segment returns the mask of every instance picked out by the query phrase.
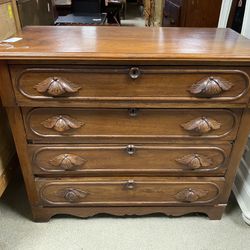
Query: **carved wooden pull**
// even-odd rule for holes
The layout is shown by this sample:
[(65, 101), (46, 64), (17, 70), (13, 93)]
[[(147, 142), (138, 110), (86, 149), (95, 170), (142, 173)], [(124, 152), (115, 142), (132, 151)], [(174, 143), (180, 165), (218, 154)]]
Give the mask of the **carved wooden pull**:
[(220, 123), (210, 118), (206, 117), (200, 117), (198, 118), (193, 120), (189, 122), (180, 125), (184, 128), (184, 129), (188, 131), (192, 131), (200, 135), (205, 134), (213, 130), (217, 130), (220, 129), (221, 125)]
[(64, 190), (64, 196), (65, 200), (71, 203), (79, 202), (81, 198), (85, 198), (88, 194), (87, 192), (80, 190), (72, 188), (68, 188)]
[(186, 166), (191, 169), (195, 169), (204, 168), (211, 166), (213, 163), (213, 161), (209, 158), (203, 155), (195, 154), (191, 154), (184, 156), (175, 160), (180, 163)]
[(204, 190), (200, 190), (189, 188), (187, 188), (179, 192), (175, 195), (175, 197), (178, 201), (185, 202), (194, 202), (207, 195), (208, 191)]
[(220, 77), (214, 77), (212, 76), (201, 80), (195, 84), (193, 84), (189, 90), (192, 95), (203, 98), (209, 98), (214, 97), (220, 94), (225, 91), (229, 90), (233, 85), (231, 82)]
[(44, 93), (51, 96), (55, 97), (64, 95), (66, 94), (75, 93), (81, 89), (81, 87), (65, 79), (58, 77), (49, 77), (35, 86), (33, 87), (40, 93)]
[(54, 116), (46, 120), (41, 123), (45, 128), (53, 129), (58, 132), (64, 132), (70, 129), (75, 129), (79, 128), (84, 125), (83, 123), (76, 120), (67, 115), (60, 115), (58, 116)]
[(63, 154), (56, 156), (56, 157), (49, 161), (49, 164), (55, 167), (60, 168), (66, 171), (69, 171), (74, 170), (79, 167), (86, 163), (86, 160), (82, 158), (79, 156), (72, 154)]

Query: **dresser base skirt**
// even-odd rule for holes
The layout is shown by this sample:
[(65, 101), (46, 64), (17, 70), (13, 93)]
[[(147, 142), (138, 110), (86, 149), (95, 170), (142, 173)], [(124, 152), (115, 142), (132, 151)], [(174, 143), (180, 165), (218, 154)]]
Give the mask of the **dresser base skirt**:
[(143, 207), (141, 206), (135, 207), (89, 207), (34, 207), (32, 208), (33, 220), (36, 222), (48, 222), (53, 216), (58, 215), (70, 215), (82, 218), (86, 218), (94, 216), (98, 214), (105, 214), (117, 216), (140, 216), (154, 214), (163, 214), (167, 216), (176, 217), (188, 214), (197, 213), (206, 214), (210, 220), (219, 220), (221, 219), (226, 206), (226, 204), (220, 204), (213, 206), (207, 206), (175, 207), (170, 206), (152, 207)]

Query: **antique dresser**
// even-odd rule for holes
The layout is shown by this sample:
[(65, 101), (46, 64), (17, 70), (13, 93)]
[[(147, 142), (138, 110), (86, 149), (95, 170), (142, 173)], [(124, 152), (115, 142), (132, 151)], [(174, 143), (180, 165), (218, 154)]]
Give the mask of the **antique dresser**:
[(250, 41), (228, 29), (157, 28), (77, 27), (27, 27), (18, 36), (23, 39), (13, 43), (0, 43), (0, 67), (1, 97), (7, 111), (20, 161), (34, 220), (39, 221), (47, 221), (55, 214), (69, 214), (82, 217), (88, 217), (100, 213), (119, 215), (139, 215), (162, 213), (172, 216), (178, 216), (189, 213), (205, 213), (211, 219), (220, 219), (226, 206), (250, 128), (249, 96), (250, 58)]

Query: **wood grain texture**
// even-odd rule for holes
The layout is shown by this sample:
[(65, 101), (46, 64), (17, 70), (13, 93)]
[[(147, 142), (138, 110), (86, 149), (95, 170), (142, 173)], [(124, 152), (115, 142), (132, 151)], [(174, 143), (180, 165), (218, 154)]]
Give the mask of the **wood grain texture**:
[[(41, 108), (31, 110), (23, 109), (28, 139), (33, 140), (46, 141), (61, 142), (65, 140), (83, 142), (93, 141), (100, 142), (107, 142), (111, 140), (118, 140), (130, 141), (134, 139), (138, 141), (155, 140), (180, 139), (184, 140), (195, 139), (213, 139), (234, 140), (238, 129), (241, 110), (192, 109), (188, 110), (180, 109), (139, 109), (136, 116), (130, 114), (131, 109), (52, 109)], [(48, 128), (43, 125), (49, 119), (61, 116), (69, 116), (76, 121), (84, 125), (64, 131), (56, 131), (53, 127)], [(197, 119), (200, 120), (202, 116), (221, 124), (220, 128), (216, 129), (210, 129), (205, 133), (200, 133), (200, 131), (184, 129), (183, 125)], [(142, 126), (142, 124), (147, 124), (147, 126)]]
[[(52, 179), (37, 179), (37, 189), (38, 189), (42, 205), (47, 206), (110, 206), (139, 205), (143, 206), (148, 205), (180, 205), (183, 203), (191, 205), (192, 202), (196, 204), (215, 204), (223, 189), (224, 185), (224, 178), (201, 178), (198, 180), (195, 178), (179, 178), (177, 182), (175, 179), (167, 178), (162, 179), (158, 178), (148, 178), (139, 177), (135, 178), (131, 177), (125, 178), (113, 178), (112, 179), (104, 178), (64, 179), (60, 180)], [(191, 189), (195, 196), (196, 197), (186, 194), (186, 189)], [(128, 187), (126, 183), (133, 181), (133, 186)], [(69, 199), (68, 192), (72, 199), (72, 200)], [(181, 193), (184, 193), (183, 197), (181, 199)]]
[(104, 207), (103, 206), (89, 207), (35, 207), (32, 208), (33, 217), (34, 221), (39, 222), (48, 222), (52, 216), (60, 214), (68, 214), (82, 218), (86, 218), (94, 216), (98, 214), (108, 214), (118, 216), (139, 216), (157, 214), (163, 214), (167, 216), (180, 216), (188, 214), (198, 214), (196, 213), (206, 214), (210, 220), (220, 220), (226, 207), (225, 204), (218, 204), (220, 205), (208, 206), (198, 206), (194, 205), (191, 207), (187, 206), (183, 207), (167, 206), (163, 206), (159, 207), (155, 206), (134, 206), (112, 207), (108, 206)]
[(250, 41), (228, 29), (196, 29), (190, 28), (156, 29), (101, 27), (27, 27), (21, 34), (22, 40), (18, 42), (9, 50), (0, 45), (1, 74), (0, 83), (3, 102), (7, 109), (26, 186), (34, 220), (39, 221), (47, 221), (56, 214), (69, 214), (81, 217), (88, 217), (100, 213), (106, 213), (120, 216), (159, 213), (175, 216), (196, 212), (205, 213), (212, 219), (220, 219), (227, 203), (238, 166), (250, 128), (250, 114), (249, 109)]
[[(222, 175), (225, 173), (231, 150), (231, 144), (227, 143), (206, 145), (198, 144), (195, 146), (180, 144), (165, 145), (145, 144), (134, 144), (134, 154), (129, 154), (128, 149), (129, 145), (113, 145), (107, 144), (101, 145), (97, 144), (87, 145), (70, 145), (66, 144), (62, 145), (29, 145), (29, 156), (32, 163), (34, 174), (41, 176), (89, 176), (101, 175), (105, 176), (116, 175), (128, 175), (132, 173), (134, 175), (166, 175), (193, 176)], [(197, 167), (192, 167), (190, 160), (184, 160), (189, 156), (197, 155), (210, 160), (209, 164), (202, 163)]]
[(189, 0), (166, 0), (165, 3), (163, 23), (163, 26), (170, 27), (217, 27), (219, 18), (222, 0), (214, 0), (212, 5), (210, 0), (203, 0), (199, 1)]
[[(67, 59), (90, 60), (137, 60), (199, 60), (204, 61), (225, 60), (248, 61), (250, 58), (250, 44), (249, 40), (229, 29), (199, 28), (137, 28), (125, 27), (118, 29), (115, 27), (55, 27), (51, 26), (37, 27), (25, 27), (23, 31), (20, 35), (23, 39), (15, 44), (13, 49), (0, 48), (0, 59), (50, 59), (63, 60)], [(225, 39), (228, 43), (225, 47)], [(66, 37), (65, 34), (71, 34)]]
[[(58, 67), (52, 65), (49, 67), (35, 67), (31, 65), (20, 66), (12, 65), (11, 70), (15, 93), (19, 104), (27, 106), (41, 105), (46, 101), (47, 105), (54, 105), (58, 103), (66, 105), (75, 105), (82, 106), (83, 101), (120, 101), (132, 101), (179, 102), (193, 102), (202, 105), (206, 102), (209, 103), (219, 102), (230, 103), (247, 103), (249, 96), (248, 92), (250, 83), (248, 72), (244, 68), (236, 70), (233, 68), (215, 68), (209, 67), (205, 68), (199, 67), (186, 68), (176, 67), (151, 67), (115, 66), (111, 67), (105, 66), (101, 67), (75, 66), (70, 65)], [(75, 88), (69, 88), (67, 92), (65, 88), (58, 81), (54, 81), (52, 86), (51, 80), (47, 79), (60, 79), (64, 84), (75, 86)], [(59, 94), (49, 94), (50, 90), (56, 83)], [(139, 72), (137, 77), (131, 77), (131, 72), (135, 69)], [(211, 85), (204, 95), (204, 89), (207, 84)], [(221, 87), (217, 84), (219, 78)], [(211, 90), (217, 88), (216, 92)], [(208, 79), (217, 79), (212, 81)], [(209, 95), (208, 91), (212, 92)]]

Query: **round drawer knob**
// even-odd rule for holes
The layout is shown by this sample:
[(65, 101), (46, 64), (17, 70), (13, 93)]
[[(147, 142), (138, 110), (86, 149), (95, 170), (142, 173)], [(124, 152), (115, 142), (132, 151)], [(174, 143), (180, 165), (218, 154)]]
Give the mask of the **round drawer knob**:
[(136, 150), (134, 145), (128, 145), (126, 148), (127, 153), (130, 155), (134, 155)]
[(128, 180), (125, 185), (126, 188), (131, 190), (135, 188), (135, 184), (134, 180)]
[(138, 115), (139, 109), (135, 108), (131, 108), (130, 110), (129, 108), (129, 116), (134, 117), (136, 117)]
[(137, 67), (133, 67), (129, 70), (129, 74), (132, 79), (136, 79), (140, 77), (141, 73), (139, 68)]

